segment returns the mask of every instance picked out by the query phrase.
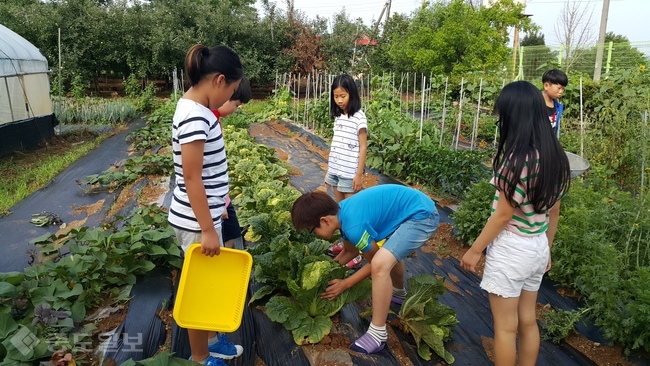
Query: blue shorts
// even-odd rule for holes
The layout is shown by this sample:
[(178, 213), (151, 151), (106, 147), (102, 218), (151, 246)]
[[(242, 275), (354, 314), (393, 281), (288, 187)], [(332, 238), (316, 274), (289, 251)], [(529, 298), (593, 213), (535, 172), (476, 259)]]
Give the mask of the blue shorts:
[(408, 220), (401, 224), (395, 231), (386, 241), (382, 247), (392, 253), (399, 262), (419, 248), (430, 238), (431, 238), (437, 229), (439, 224), (439, 213), (436, 211), (426, 218), (417, 220)]
[(330, 173), (326, 173), (325, 182), (333, 187), (336, 187), (339, 192), (344, 193), (354, 193), (354, 190), (352, 186), (353, 179), (343, 178), (338, 176)]

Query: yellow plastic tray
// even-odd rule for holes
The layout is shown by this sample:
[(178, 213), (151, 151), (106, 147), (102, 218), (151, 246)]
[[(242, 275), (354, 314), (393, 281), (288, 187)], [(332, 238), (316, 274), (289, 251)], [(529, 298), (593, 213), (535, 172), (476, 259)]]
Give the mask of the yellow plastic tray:
[(245, 304), (252, 265), (252, 257), (248, 252), (222, 247), (220, 255), (211, 257), (201, 254), (201, 244), (192, 244), (186, 252), (173, 312), (173, 316), (178, 325), (184, 328), (213, 331), (232, 332), (239, 328)]

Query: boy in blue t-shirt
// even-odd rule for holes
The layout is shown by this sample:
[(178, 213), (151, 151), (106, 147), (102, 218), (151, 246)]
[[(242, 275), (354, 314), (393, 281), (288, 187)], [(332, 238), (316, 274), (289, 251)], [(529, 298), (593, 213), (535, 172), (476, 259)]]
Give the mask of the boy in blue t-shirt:
[[(344, 245), (344, 250), (333, 259), (344, 265), (361, 251), (368, 264), (346, 279), (332, 281), (321, 297), (332, 300), (344, 291), (372, 275), (372, 320), (368, 331), (350, 346), (353, 351), (366, 354), (376, 353), (383, 349), (387, 340), (386, 321), (391, 301), (401, 304), (407, 294), (404, 288), (404, 267), (402, 260), (425, 243), (434, 233), (438, 226), (439, 218), (435, 203), (427, 196), (418, 190), (399, 185), (388, 184), (368, 188), (338, 203), (325, 192), (318, 191), (305, 193), (295, 201), (291, 211), (292, 220), (296, 229), (307, 229), (323, 239), (331, 239), (336, 231), (340, 230)], [(381, 249), (377, 246), (377, 242), (387, 238)]]
[(558, 100), (563, 94), (568, 83), (568, 76), (562, 71), (557, 69), (553, 69), (545, 72), (542, 77), (543, 87), (542, 93), (545, 100), (551, 125), (557, 137), (559, 138), (560, 125), (560, 121), (563, 113), (564, 107)]

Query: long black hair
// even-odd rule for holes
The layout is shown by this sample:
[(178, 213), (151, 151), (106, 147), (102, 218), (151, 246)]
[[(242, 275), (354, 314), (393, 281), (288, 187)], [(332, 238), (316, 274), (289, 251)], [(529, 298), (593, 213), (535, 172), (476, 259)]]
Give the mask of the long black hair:
[[(516, 186), (521, 183), (525, 188), (527, 201), (531, 202), (537, 213), (551, 208), (568, 189), (570, 184), (570, 169), (568, 159), (553, 131), (549, 121), (547, 109), (541, 92), (529, 82), (518, 81), (506, 85), (495, 102), (495, 112), (499, 118), (499, 130), (500, 136), (497, 151), (493, 161), (494, 174), (506, 175), (506, 179), (500, 181), (506, 186), (501, 188), (510, 203), (514, 205), (514, 197)], [(538, 175), (534, 178), (522, 181), (521, 174), (526, 165), (528, 169), (528, 176)]]
[(348, 116), (352, 116), (361, 109), (361, 101), (356, 83), (352, 77), (347, 74), (342, 74), (335, 77), (332, 83), (330, 93), (330, 116), (333, 118), (340, 116), (344, 111), (336, 105), (334, 97), (334, 90), (339, 87), (347, 91), (349, 95), (347, 110)]

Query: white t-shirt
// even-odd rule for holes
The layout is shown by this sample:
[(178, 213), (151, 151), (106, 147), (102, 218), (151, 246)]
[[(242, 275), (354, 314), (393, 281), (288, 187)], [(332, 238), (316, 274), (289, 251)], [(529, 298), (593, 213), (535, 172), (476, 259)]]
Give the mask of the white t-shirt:
[(176, 181), (168, 218), (170, 225), (179, 229), (195, 232), (201, 232), (200, 227), (189, 201), (183, 175), (181, 155), (181, 145), (198, 140), (205, 140), (203, 159), (202, 178), (205, 189), (211, 215), (215, 228), (221, 228), (221, 216), (225, 208), (225, 198), (229, 192), (228, 179), (228, 171), (223, 134), (217, 119), (211, 110), (200, 104), (188, 99), (182, 98), (178, 101), (173, 119), (172, 140), (174, 166)]
[(358, 168), (359, 156), (360, 149), (358, 136), (361, 129), (367, 129), (367, 120), (364, 112), (360, 110), (351, 116), (342, 114), (334, 120), (334, 133), (331, 145), (328, 164), (328, 173), (343, 178), (350, 179), (354, 178)]

